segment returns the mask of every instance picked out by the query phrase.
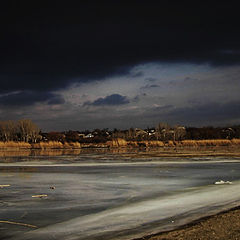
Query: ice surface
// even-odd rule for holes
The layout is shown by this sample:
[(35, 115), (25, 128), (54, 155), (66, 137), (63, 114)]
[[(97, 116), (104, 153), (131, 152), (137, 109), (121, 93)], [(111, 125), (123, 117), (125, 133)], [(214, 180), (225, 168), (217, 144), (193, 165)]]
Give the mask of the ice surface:
[[(75, 218), (68, 221), (50, 226), (24, 234), (20, 239), (62, 239), (66, 240), (89, 239), (100, 239), (104, 236), (108, 239), (130, 239), (130, 236), (134, 237), (156, 232), (162, 229), (172, 228), (184, 223), (195, 219), (197, 214), (200, 216), (204, 216), (210, 213), (214, 213), (220, 210), (232, 207), (239, 203), (240, 195), (240, 182), (238, 182), (230, 186), (209, 186), (205, 188), (199, 189), (162, 198), (161, 197), (153, 199), (130, 204), (126, 206), (118, 207), (95, 214), (91, 214), (87, 216)], [(126, 236), (118, 236), (118, 233), (123, 233), (125, 230)], [(156, 222), (158, 222), (158, 226), (156, 228)], [(190, 215), (194, 212), (193, 216)], [(153, 223), (152, 228), (151, 223)]]
[[(36, 225), (39, 229), (33, 230), (17, 226), (0, 226), (0, 234), (7, 239), (49, 239), (69, 240), (86, 239), (129, 239), (173, 228), (197, 218), (239, 205), (240, 195), (240, 163), (235, 160), (227, 159), (227, 161), (185, 162), (167, 162), (115, 163), (54, 164), (19, 164), (1, 165), (0, 184), (10, 184), (8, 188), (0, 189), (0, 219), (26, 223)], [(233, 182), (233, 185), (214, 185), (220, 179)], [(46, 198), (32, 198), (32, 195), (39, 195), (46, 194)], [(51, 190), (51, 186), (56, 187)]]

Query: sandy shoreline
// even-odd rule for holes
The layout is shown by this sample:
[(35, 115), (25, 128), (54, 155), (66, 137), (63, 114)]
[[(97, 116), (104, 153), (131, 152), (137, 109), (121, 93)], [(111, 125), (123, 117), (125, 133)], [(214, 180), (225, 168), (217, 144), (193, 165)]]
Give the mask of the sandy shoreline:
[(227, 211), (221, 212), (215, 215), (207, 217), (202, 218), (195, 221), (186, 225), (180, 227), (174, 230), (157, 234), (150, 236), (146, 236), (142, 238), (134, 239), (135, 240), (210, 240), (214, 239), (223, 240), (240, 240), (240, 206), (234, 208)]

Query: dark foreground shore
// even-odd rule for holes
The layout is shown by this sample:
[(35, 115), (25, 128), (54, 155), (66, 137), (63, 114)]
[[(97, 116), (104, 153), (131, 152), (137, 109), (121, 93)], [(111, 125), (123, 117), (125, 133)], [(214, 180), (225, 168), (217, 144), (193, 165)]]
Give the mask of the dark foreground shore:
[(190, 224), (181, 227), (181, 228), (168, 232), (157, 234), (153, 236), (147, 236), (143, 238), (136, 240), (240, 240), (240, 207), (229, 210), (230, 211), (223, 212), (213, 216), (201, 219)]

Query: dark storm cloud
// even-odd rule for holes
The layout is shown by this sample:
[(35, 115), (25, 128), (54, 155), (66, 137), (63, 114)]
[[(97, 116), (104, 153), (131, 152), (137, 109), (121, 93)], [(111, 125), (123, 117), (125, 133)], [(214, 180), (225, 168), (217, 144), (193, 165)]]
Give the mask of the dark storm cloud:
[(0, 106), (7, 106), (5, 107), (14, 106), (29, 106), (34, 104), (38, 102), (45, 102), (50, 105), (57, 104), (63, 104), (65, 101), (63, 97), (58, 94), (56, 94), (48, 92), (38, 92), (26, 91), (22, 91), (24, 92), (19, 92), (8, 94), (7, 94), (0, 96)]
[(185, 5), (181, 2), (172, 4), (164, 4), (159, 1), (115, 1), (85, 1), (79, 1), (78, 5), (63, 4), (59, 1), (50, 1), (46, 4), (38, 4), (35, 0), (25, 5), (23, 1), (5, 1), (0, 8), (0, 21), (1, 33), (0, 48), (1, 52), (0, 69), (1, 93), (23, 90), (37, 91), (42, 90), (52, 91), (66, 87), (75, 82), (88, 81), (102, 78), (116, 74), (127, 74), (130, 68), (137, 64), (151, 62), (176, 62), (207, 63), (215, 65), (228, 65), (239, 63), (240, 38), (238, 22), (238, 8), (232, 4), (224, 2), (212, 5), (195, 3), (191, 5)]
[(130, 102), (126, 96), (124, 96), (117, 94), (113, 94), (108, 96), (107, 96), (103, 98), (99, 98), (92, 102), (87, 102), (83, 105), (101, 106), (103, 106), (107, 105), (112, 106), (128, 104)]
[(178, 109), (174, 111), (168, 115), (173, 116), (179, 119), (189, 119), (187, 120), (193, 123), (198, 122), (200, 123), (201, 121), (205, 123), (205, 124), (209, 121), (215, 122), (232, 119), (239, 119), (240, 117), (240, 102), (238, 101), (233, 101), (233, 102), (218, 104), (220, 103), (211, 103), (194, 107), (189, 108), (189, 107)]
[(174, 124), (179, 123), (191, 125), (210, 125), (218, 123), (222, 125), (232, 120), (236, 120), (240, 119), (240, 101), (234, 101), (226, 103), (211, 103), (189, 107), (177, 108), (171, 105), (161, 107), (157, 107), (145, 113), (146, 115), (154, 119), (157, 118), (161, 119), (164, 121), (169, 122)]

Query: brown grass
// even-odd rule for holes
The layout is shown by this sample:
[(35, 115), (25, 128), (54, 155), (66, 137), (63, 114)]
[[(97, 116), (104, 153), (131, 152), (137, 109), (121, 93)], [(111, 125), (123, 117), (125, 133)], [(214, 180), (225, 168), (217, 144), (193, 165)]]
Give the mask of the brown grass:
[(233, 145), (240, 145), (240, 139), (232, 139), (231, 142)]
[(48, 142), (44, 142), (36, 143), (32, 144), (32, 147), (38, 149), (52, 149), (61, 148), (59, 149), (63, 148), (63, 144), (61, 142), (55, 141), (50, 141)]
[(165, 144), (166, 146), (173, 147), (175, 146), (175, 142), (171, 140), (169, 141), (167, 141), (169, 142)]
[(111, 147), (129, 147), (136, 148), (144, 146), (147, 147), (198, 147), (219, 146), (227, 146), (240, 145), (240, 139), (231, 139), (233, 140), (225, 139), (217, 139), (197, 140), (189, 140), (175, 141), (169, 140), (169, 141), (164, 143), (164, 142), (156, 140), (150, 141), (126, 141), (123, 139), (117, 138), (119, 139), (114, 139), (111, 141), (109, 141), (105, 144), (110, 146)]
[(23, 142), (19, 142), (9, 141), (7, 142), (0, 142), (0, 148), (19, 148), (17, 149), (26, 148), (31, 148), (31, 145), (29, 143)]
[(4, 142), (0, 142), (0, 149), (6, 149), (10, 148), (15, 149), (79, 149), (82, 147), (97, 147), (102, 148), (111, 147), (115, 148), (124, 147), (136, 148), (144, 146), (147, 147), (186, 147), (197, 147), (220, 146), (236, 146), (240, 145), (240, 139), (231, 139), (233, 140), (225, 139), (220, 139), (198, 140), (190, 140), (174, 141), (170, 140), (164, 144), (164, 142), (155, 140), (151, 141), (127, 141), (121, 138), (117, 138), (112, 140), (105, 143), (93, 144), (81, 144), (78, 142), (67, 142), (63, 143), (56, 141), (43, 142), (30, 144), (25, 142), (16, 142), (12, 141)]
[(146, 146), (149, 147), (163, 147), (164, 145), (165, 144), (161, 141), (157, 141), (159, 140), (155, 141), (146, 141)]
[(43, 142), (32, 144), (32, 147), (36, 149), (77, 149), (81, 147), (80, 143), (76, 142), (65, 142), (64, 144), (60, 142), (56, 141), (50, 141), (48, 142)]
[(111, 147), (126, 147), (127, 145), (127, 141), (123, 139), (119, 138), (115, 138), (117, 139), (113, 139), (111, 145)]
[(63, 148), (72, 149), (80, 148), (81, 146), (79, 142), (64, 142), (63, 147)]
[(225, 139), (210, 139), (208, 140), (185, 140), (181, 141), (181, 145), (184, 146), (197, 146), (195, 147), (202, 146), (227, 146), (236, 145), (240, 145), (240, 139), (231, 139), (233, 140)]

